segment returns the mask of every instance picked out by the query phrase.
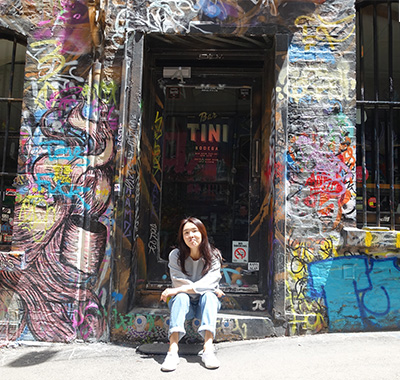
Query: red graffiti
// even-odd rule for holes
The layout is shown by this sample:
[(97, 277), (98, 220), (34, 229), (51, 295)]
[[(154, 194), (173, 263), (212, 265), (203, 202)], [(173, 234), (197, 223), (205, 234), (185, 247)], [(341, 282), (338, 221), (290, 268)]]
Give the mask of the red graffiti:
[(305, 198), (304, 202), (307, 206), (311, 207), (315, 207), (318, 201), (318, 206), (324, 204), (332, 198), (337, 198), (341, 196), (346, 190), (345, 185), (341, 182), (341, 178), (337, 174), (336, 176), (337, 180), (327, 175), (317, 175), (313, 173), (306, 181), (306, 186), (310, 187), (310, 195)]

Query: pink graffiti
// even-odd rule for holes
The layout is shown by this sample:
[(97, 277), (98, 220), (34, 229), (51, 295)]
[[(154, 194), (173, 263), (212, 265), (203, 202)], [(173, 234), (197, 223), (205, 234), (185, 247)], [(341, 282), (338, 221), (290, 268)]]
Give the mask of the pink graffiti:
[(82, 310), (81, 309), (75, 310), (73, 315), (72, 322), (72, 326), (78, 331), (80, 336), (85, 340), (86, 340), (92, 335), (93, 331), (93, 321), (95, 321), (98, 316), (101, 318), (102, 314), (97, 304), (90, 301), (88, 305)]
[(61, 52), (65, 54), (69, 53), (74, 54), (82, 54), (90, 52), (93, 43), (89, 17), (88, 7), (84, 2), (76, 1), (66, 0), (60, 2), (60, 8), (58, 9), (54, 6), (54, 18), (50, 20), (45, 20), (41, 22), (42, 28), (35, 33), (35, 38), (38, 40), (42, 40), (52, 38), (56, 38), (61, 42), (62, 48)]

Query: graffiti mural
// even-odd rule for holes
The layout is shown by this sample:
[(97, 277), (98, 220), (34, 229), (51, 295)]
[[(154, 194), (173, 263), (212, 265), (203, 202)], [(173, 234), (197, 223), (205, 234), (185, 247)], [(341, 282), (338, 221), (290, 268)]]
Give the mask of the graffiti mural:
[(398, 318), (400, 307), (400, 297), (398, 283), (400, 276), (399, 259), (395, 257), (378, 260), (370, 257), (362, 256), (346, 256), (310, 263), (308, 267), (309, 275), (308, 281), (309, 291), (309, 297), (313, 299), (323, 297), (327, 310), (330, 331), (369, 331), (398, 329), (400, 325)]
[[(212, 35), (217, 46), (221, 35), (248, 39), (253, 35), (271, 41), (269, 91), (263, 94), (262, 127), (265, 131), (260, 142), (260, 196), (250, 228), (252, 237), (268, 233), (262, 269), (268, 271), (263, 298), (257, 295), (249, 266), (224, 264), (222, 269), (223, 285), (233, 292), (251, 290), (254, 294), (246, 309), (256, 313), (270, 313), (287, 320), (289, 334), (342, 329), (341, 318), (357, 317), (357, 329), (388, 328), (395, 325), (394, 316), (398, 308), (395, 289), (385, 282), (382, 273), (390, 273), (394, 283), (397, 278), (397, 261), (390, 259), (340, 257), (341, 231), (355, 222), (355, 16), (353, 0), (145, 0), (124, 3), (117, 1), (62, 1), (48, 4), (2, 0), (0, 26), (12, 26), (28, 38), (19, 158), (19, 174), (15, 181), (18, 193), (14, 220), (13, 253), (0, 256), (0, 339), (29, 339), (59, 341), (106, 339), (111, 329), (114, 339), (134, 341), (166, 340), (168, 317), (145, 312), (130, 312), (140, 300), (148, 307), (158, 305), (158, 290), (168, 282), (167, 266), (159, 264), (161, 190), (163, 173), (160, 163), (165, 119), (161, 83), (151, 84), (142, 77), (144, 38), (147, 34), (196, 37)], [(219, 319), (218, 332), (220, 339), (246, 339), (254, 336), (251, 324), (238, 318)], [(223, 306), (231, 311), (243, 309), (241, 298), (227, 295)], [(353, 274), (354, 281), (339, 279), (340, 267)], [(158, 288), (146, 289), (150, 274), (159, 280)], [(337, 280), (348, 295), (340, 301), (340, 292), (331, 285)], [(349, 301), (345, 316), (341, 315), (339, 305), (345, 299)], [(141, 91), (148, 93), (154, 105), (150, 111)]]
[[(312, 298), (308, 297), (308, 283), (311, 274), (309, 270), (315, 262), (329, 262), (339, 257), (338, 248), (341, 243), (341, 230), (347, 226), (354, 226), (356, 214), (355, 201), (356, 190), (355, 181), (355, 118), (353, 106), (355, 97), (354, 56), (355, 36), (354, 13), (349, 14), (346, 10), (349, 4), (345, 2), (337, 3), (336, 12), (327, 18), (321, 14), (301, 15), (296, 18), (294, 23), (298, 29), (288, 49), (288, 85), (286, 90), (288, 99), (288, 119), (286, 163), (286, 177), (287, 185), (286, 202), (287, 216), (286, 234), (287, 273), (286, 286), (288, 290), (285, 301), (285, 312), (289, 319), (289, 334), (301, 334), (308, 331), (317, 332), (326, 330), (330, 324), (331, 319), (327, 317), (325, 300), (320, 292)], [(348, 60), (343, 60), (343, 56), (354, 57)]]
[(85, 2), (67, 2), (54, 6), (46, 19), (41, 19), (33, 33), (28, 52), (26, 71), (25, 106), (21, 131), (19, 167), (20, 176), (15, 180), (18, 192), (15, 209), (13, 249), (23, 252), (24, 265), (18, 265), (17, 255), (10, 255), (14, 268), (0, 271), (0, 300), (4, 307), (0, 315), (2, 322), (8, 319), (12, 329), (5, 323), (1, 323), (0, 339), (32, 339), (50, 341), (70, 341), (77, 338), (85, 340), (100, 339), (107, 335), (106, 314), (110, 261), (109, 237), (112, 225), (112, 187), (115, 153), (114, 134), (117, 122), (116, 113), (117, 87), (115, 82), (101, 80), (101, 64), (93, 62), (92, 54), (96, 46), (96, 34), (90, 24), (89, 9)]
[[(97, 276), (105, 258), (107, 229), (100, 219), (110, 204), (112, 174), (110, 165), (114, 156), (113, 132), (107, 122), (108, 108), (99, 105), (99, 109), (85, 109), (84, 104), (77, 99), (74, 105), (69, 104), (68, 109), (52, 108), (43, 115), (34, 136), (26, 140), (23, 149), (32, 172), (24, 174), (23, 182), (20, 186), (16, 214), (14, 245), (26, 251), (26, 269), (20, 272), (8, 272), (1, 276), (2, 285), (17, 292), (24, 306), (24, 318), (17, 333), (21, 334), (27, 324), (30, 331), (36, 339), (58, 341), (71, 340), (78, 335), (85, 339), (92, 336), (99, 338), (105, 330), (104, 310), (99, 298), (94, 292)], [(39, 143), (34, 141), (35, 137), (39, 139)], [(67, 98), (61, 96), (62, 102)], [(66, 120), (62, 125), (60, 119)]]

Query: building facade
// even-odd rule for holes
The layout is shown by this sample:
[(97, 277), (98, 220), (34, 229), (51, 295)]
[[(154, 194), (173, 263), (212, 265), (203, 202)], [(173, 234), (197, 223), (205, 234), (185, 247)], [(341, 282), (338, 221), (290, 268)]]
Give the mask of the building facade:
[[(11, 59), (2, 69), (2, 144), (2, 249), (0, 256), (0, 340), (34, 339), (40, 341), (106, 340), (117, 341), (166, 340), (169, 309), (158, 301), (163, 288), (169, 285), (167, 258), (181, 219), (192, 214), (205, 222), (212, 242), (220, 249), (224, 257), (221, 285), (226, 294), (218, 324), (218, 340), (337, 331), (364, 331), (400, 328), (399, 259), (400, 238), (395, 223), (397, 215), (396, 156), (391, 154), (389, 189), (391, 227), (380, 223), (382, 205), (378, 154), (377, 172), (369, 174), (365, 150), (370, 118), (368, 98), (357, 95), (357, 56), (361, 43), (356, 33), (357, 9), (368, 4), (351, 0), (224, 0), (62, 1), (58, 2), (1, 0), (0, 38), (6, 41)], [(376, 98), (372, 110), (388, 109), (391, 141), (396, 142), (399, 119), (395, 88), (400, 88), (398, 72), (392, 69), (389, 105)], [(367, 207), (379, 208), (373, 228), (366, 228)], [(190, 322), (190, 337), (196, 338), (196, 321)], [(371, 10), (374, 21), (382, 9), (375, 4)], [(392, 3), (389, 8), (398, 18), (398, 4)], [(394, 20), (391, 28), (398, 39), (399, 29)], [(8, 168), (13, 158), (18, 169)], [(379, 192), (368, 197), (365, 189)], [(366, 157), (357, 164), (357, 153)], [(21, 83), (16, 79), (20, 70), (23, 74)], [(365, 70), (367, 83), (371, 71)], [(359, 140), (357, 129), (364, 131)], [(398, 54), (392, 61), (400, 63)]]

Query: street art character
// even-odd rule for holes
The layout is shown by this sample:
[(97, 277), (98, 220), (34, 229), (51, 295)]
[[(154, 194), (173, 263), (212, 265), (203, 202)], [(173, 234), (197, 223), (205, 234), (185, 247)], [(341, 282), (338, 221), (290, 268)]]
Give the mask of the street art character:
[[(25, 143), (26, 159), (31, 172), (26, 174), (15, 211), (16, 218), (14, 246), (25, 251), (26, 269), (16, 272), (0, 272), (0, 286), (14, 291), (23, 307), (21, 324), (10, 339), (16, 339), (27, 329), (37, 340), (54, 341), (70, 341), (78, 337), (83, 339), (100, 338), (105, 331), (104, 308), (94, 290), (104, 256), (107, 237), (107, 228), (99, 219), (106, 211), (110, 203), (112, 174), (111, 166), (114, 155), (113, 134), (107, 122), (107, 108), (101, 105), (95, 110), (85, 108), (84, 102), (79, 102), (67, 110), (53, 108), (44, 114), (39, 127), (30, 141)], [(1, 337), (6, 333), (1, 326), (0, 331)], [(66, 114), (65, 120), (60, 116)]]

